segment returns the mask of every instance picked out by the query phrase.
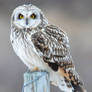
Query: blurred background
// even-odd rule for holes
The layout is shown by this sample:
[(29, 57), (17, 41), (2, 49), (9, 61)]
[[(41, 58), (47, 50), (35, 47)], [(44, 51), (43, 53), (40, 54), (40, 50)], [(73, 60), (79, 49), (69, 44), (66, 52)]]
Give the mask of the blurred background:
[[(23, 74), (27, 69), (27, 68), (15, 54), (12, 48), (9, 37), (10, 35), (10, 20), (11, 14), (14, 8), (20, 5), (25, 4), (31, 3), (37, 6), (42, 9), (42, 10), (48, 19), (50, 23), (54, 24), (60, 27), (61, 27), (62, 30), (66, 31), (68, 35), (70, 40), (71, 52), (74, 61), (76, 66), (76, 70), (77, 70), (81, 78), (84, 81), (85, 85), (86, 89), (87, 87), (88, 92), (92, 92), (92, 0), (0, 0), (0, 92), (21, 92), (22, 87), (23, 83)], [(51, 92), (60, 92), (60, 90), (58, 88), (51, 86)]]

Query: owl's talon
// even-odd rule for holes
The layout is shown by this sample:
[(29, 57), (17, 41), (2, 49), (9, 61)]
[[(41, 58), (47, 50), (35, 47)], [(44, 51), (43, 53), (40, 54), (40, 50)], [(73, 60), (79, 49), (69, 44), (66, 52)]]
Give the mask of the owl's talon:
[(38, 67), (35, 67), (31, 70), (32, 72), (39, 71), (39, 68)]

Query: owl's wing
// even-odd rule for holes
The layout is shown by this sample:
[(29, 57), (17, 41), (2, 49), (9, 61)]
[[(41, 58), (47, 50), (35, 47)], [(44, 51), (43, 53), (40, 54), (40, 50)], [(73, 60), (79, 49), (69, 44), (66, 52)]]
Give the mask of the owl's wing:
[(69, 67), (73, 67), (72, 61), (69, 49), (70, 45), (69, 47), (69, 41), (67, 36), (66, 33), (65, 33), (55, 26), (51, 25), (46, 27), (45, 28), (45, 29), (39, 32), (37, 32), (31, 36), (33, 37), (31, 38), (34, 45), (39, 55), (39, 56), (43, 58), (44, 62), (48, 63), (51, 68), (55, 71), (57, 71), (59, 66), (62, 67), (68, 68)]
[(55, 26), (51, 25), (49, 26), (47, 26), (44, 31), (43, 29), (42, 32), (38, 32), (33, 35), (32, 36), (32, 41), (39, 55), (43, 60), (43, 61), (49, 65), (50, 68), (51, 66), (51, 69), (57, 72), (60, 72), (58, 73), (62, 75), (60, 76), (64, 76), (65, 80), (67, 83), (67, 85), (70, 81), (72, 85), (74, 85), (75, 88), (75, 85), (79, 85), (82, 83), (79, 80), (78, 74), (75, 72), (74, 63), (73, 65), (69, 49), (69, 41), (67, 36), (66, 33), (65, 33)]
[(37, 32), (31, 36), (33, 37), (31, 38), (36, 49), (38, 53), (43, 59), (44, 61), (50, 63), (48, 62), (57, 63), (58, 65), (62, 65), (63, 60), (66, 64), (67, 63), (71, 62), (71, 58), (69, 50), (69, 41), (67, 36), (66, 33), (65, 33), (58, 28), (52, 25), (49, 26), (48, 26), (43, 30), (41, 31), (43, 32)]

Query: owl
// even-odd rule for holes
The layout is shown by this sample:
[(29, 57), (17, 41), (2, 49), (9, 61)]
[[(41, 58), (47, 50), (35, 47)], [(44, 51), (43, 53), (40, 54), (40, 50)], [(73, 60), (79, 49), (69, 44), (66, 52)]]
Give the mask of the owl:
[(37, 7), (31, 4), (26, 5), (18, 6), (13, 12), (11, 18), (11, 32), (10, 37), (11, 43), (15, 52), (17, 55), (28, 68), (32, 71), (43, 70), (47, 71), (50, 75), (50, 80), (53, 85), (57, 86), (64, 92), (86, 92), (86, 91), (83, 86), (83, 83), (81, 82), (77, 73), (75, 70), (75, 68), (70, 51), (69, 41), (66, 33), (63, 31), (58, 27), (49, 23), (42, 11)]

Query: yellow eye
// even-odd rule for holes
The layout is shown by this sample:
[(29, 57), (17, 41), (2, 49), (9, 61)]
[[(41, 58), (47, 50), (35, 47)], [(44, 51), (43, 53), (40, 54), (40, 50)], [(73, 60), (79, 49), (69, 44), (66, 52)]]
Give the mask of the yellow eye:
[(18, 19), (23, 19), (25, 17), (21, 14), (19, 14)]
[(33, 13), (30, 17), (30, 18), (35, 19), (36, 18), (36, 14)]

